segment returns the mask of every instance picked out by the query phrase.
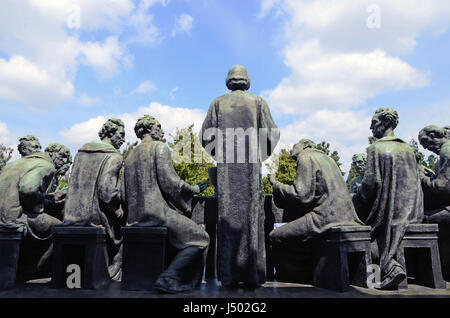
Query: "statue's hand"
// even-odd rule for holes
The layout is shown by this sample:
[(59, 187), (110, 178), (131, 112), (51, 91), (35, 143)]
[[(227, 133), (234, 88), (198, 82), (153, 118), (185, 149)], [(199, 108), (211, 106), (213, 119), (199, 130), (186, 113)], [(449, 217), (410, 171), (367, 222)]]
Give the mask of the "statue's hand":
[(119, 209), (115, 211), (115, 214), (118, 219), (121, 219), (123, 217), (124, 213), (122, 209), (120, 207)]
[(194, 187), (195, 193), (198, 194), (204, 191), (207, 187), (207, 182), (201, 182), (197, 183)]
[(269, 183), (273, 186), (273, 185), (276, 181), (275, 176), (274, 174), (269, 174), (269, 178), (267, 179), (269, 179)]

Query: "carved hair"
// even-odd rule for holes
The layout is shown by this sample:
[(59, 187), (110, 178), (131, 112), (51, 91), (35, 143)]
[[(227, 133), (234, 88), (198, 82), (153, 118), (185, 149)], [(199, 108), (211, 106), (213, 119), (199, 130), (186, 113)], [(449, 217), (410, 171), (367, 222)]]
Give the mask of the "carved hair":
[(432, 133), (433, 135), (433, 137), (440, 138), (449, 137), (448, 135), (448, 131), (446, 131), (445, 127), (441, 127), (434, 125), (428, 125), (420, 130), (419, 135), (419, 141), (421, 140), (421, 136), (428, 135), (429, 137)]
[(366, 162), (366, 158), (365, 154), (354, 154), (352, 157), (352, 163), (355, 163), (358, 159), (358, 157), (362, 157), (364, 161), (365, 162)]
[(70, 154), (70, 149), (67, 147), (58, 143), (51, 143), (46, 147), (45, 151), (53, 160), (57, 154), (63, 154), (66, 156), (65, 157), (69, 158), (69, 162), (71, 163), (72, 161), (71, 152)]
[(24, 143), (26, 142), (30, 142), (37, 143), (39, 146), (40, 149), (41, 147), (39, 140), (34, 136), (32, 135), (28, 135), (19, 139), (19, 143), (17, 148), (20, 154), (21, 153), (22, 155), (22, 150), (25, 146)]
[(375, 113), (375, 116), (379, 117), (381, 121), (382, 121), (387, 124), (387, 125), (393, 129), (397, 127), (399, 121), (399, 117), (397, 112), (391, 108), (378, 108)]
[(151, 138), (155, 140), (161, 140), (161, 135), (158, 131), (154, 129), (154, 126), (160, 126), (160, 123), (153, 116), (147, 115), (145, 115), (139, 119), (138, 120), (134, 128), (135, 133), (136, 135), (139, 139), (143, 139), (144, 135), (149, 134), (150, 134)]
[(245, 67), (240, 65), (235, 65), (230, 68), (226, 80), (226, 85), (228, 89), (233, 90), (240, 89), (244, 90), (248, 90), (250, 87), (250, 79), (248, 75), (247, 71)]
[(124, 127), (124, 124), (122, 120), (115, 118), (109, 118), (102, 127), (98, 134), (101, 140), (102, 140), (107, 137), (111, 137), (118, 129), (118, 127)]

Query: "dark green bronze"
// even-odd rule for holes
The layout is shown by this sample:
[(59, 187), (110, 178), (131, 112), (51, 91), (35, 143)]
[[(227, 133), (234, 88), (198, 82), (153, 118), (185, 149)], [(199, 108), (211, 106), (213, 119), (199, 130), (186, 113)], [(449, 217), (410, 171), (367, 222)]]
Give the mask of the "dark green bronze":
[(367, 163), (360, 190), (352, 197), (359, 217), (365, 224), (372, 226), (372, 257), (375, 264), (379, 264), (381, 269), (381, 289), (390, 289), (397, 288), (398, 284), (406, 278), (406, 269), (395, 259), (402, 239), (409, 224), (422, 222), (423, 216), (423, 195), (420, 183), (419, 168), (413, 148), (393, 134), (398, 122), (398, 113), (390, 108), (379, 108), (372, 119), (371, 128), (373, 135), (377, 140), (367, 148)]
[(202, 192), (206, 187), (205, 181), (193, 186), (180, 179), (174, 168), (170, 151), (163, 139), (164, 133), (159, 122), (148, 114), (136, 121), (135, 131), (138, 138), (142, 140), (140, 144), (129, 153), (124, 164), (124, 182), (123, 191), (124, 209), (128, 217), (127, 225), (135, 227), (166, 227), (168, 232), (168, 242), (177, 253), (168, 266), (159, 276), (154, 287), (166, 292), (175, 293), (190, 290), (200, 285), (209, 243), (209, 236), (202, 228), (190, 219), (193, 195)]

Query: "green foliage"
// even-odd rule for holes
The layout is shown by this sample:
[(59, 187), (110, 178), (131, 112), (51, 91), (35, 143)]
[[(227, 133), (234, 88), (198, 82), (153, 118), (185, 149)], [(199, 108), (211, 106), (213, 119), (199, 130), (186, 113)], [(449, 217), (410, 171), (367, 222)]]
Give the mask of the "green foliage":
[(63, 176), (59, 176), (58, 179), (58, 184), (56, 189), (55, 192), (67, 191), (69, 186), (69, 183), (70, 175), (68, 172), (67, 174)]
[(210, 196), (214, 194), (214, 188), (209, 179), (208, 168), (214, 167), (214, 161), (206, 152), (202, 147), (198, 136), (193, 133), (193, 124), (184, 129), (177, 129), (174, 136), (171, 135), (174, 141), (173, 143), (168, 143), (170, 150), (171, 148), (174, 168), (181, 179), (192, 185), (205, 180), (208, 184), (207, 188), (199, 195), (206, 196)]
[[(283, 148), (279, 154), (273, 154), (272, 161), (271, 165), (266, 163), (266, 166), (270, 174), (275, 174), (275, 179), (280, 182), (291, 185), (294, 181), (296, 177), (297, 164), (290, 154), (289, 150)], [(317, 149), (322, 151), (334, 160), (339, 167), (343, 164), (339, 162), (340, 158), (337, 151), (330, 151), (330, 144), (324, 141), (320, 142), (322, 143), (317, 144)], [(269, 177), (265, 176), (262, 180), (262, 186), (263, 194), (268, 195), (273, 194), (273, 189), (269, 181)], [(341, 171), (342, 175), (345, 174)]]
[(359, 175), (356, 170), (353, 164), (352, 164), (350, 169), (348, 175), (346, 182), (348, 189), (350, 189), (350, 185), (352, 180)]
[(131, 151), (133, 149), (138, 145), (138, 141), (137, 141), (133, 143), (128, 142), (127, 141), (126, 146), (122, 153), (123, 159), (125, 160)]
[[(335, 161), (340, 170), (342, 175), (344, 176), (345, 174), (340, 167), (341, 167), (342, 163), (340, 162), (340, 158), (338, 153), (336, 150), (332, 151), (330, 149), (330, 144), (324, 141), (320, 142), (322, 143), (317, 144), (316, 149), (323, 151), (327, 155)], [(330, 153), (331, 151), (331, 155)]]
[(12, 156), (13, 149), (5, 146), (2, 144), (0, 144), (0, 172), (3, 168), (11, 158)]
[(421, 165), (423, 170), (426, 174), (430, 176), (435, 174), (435, 166), (437, 161), (437, 157), (433, 155), (434, 154), (429, 155), (427, 159), (425, 159), (425, 155), (419, 150), (418, 143), (415, 139), (411, 139), (411, 140), (409, 144), (414, 150), (416, 157), (417, 162)]

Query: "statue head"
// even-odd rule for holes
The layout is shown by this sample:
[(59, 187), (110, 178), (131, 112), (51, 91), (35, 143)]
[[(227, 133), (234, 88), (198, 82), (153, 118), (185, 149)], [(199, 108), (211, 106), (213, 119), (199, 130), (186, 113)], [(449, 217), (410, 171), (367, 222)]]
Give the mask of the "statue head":
[(448, 133), (444, 128), (433, 125), (429, 125), (420, 130), (418, 137), (420, 144), (426, 149), (433, 152), (438, 155), (442, 146), (449, 138)]
[(352, 158), (352, 164), (359, 175), (363, 175), (364, 173), (366, 163), (366, 159), (365, 154), (354, 154)]
[(240, 65), (235, 65), (230, 68), (226, 80), (226, 84), (227, 88), (233, 91), (236, 90), (248, 90), (250, 87), (250, 79), (248, 75), (247, 71), (245, 67)]
[(161, 124), (153, 116), (145, 115), (138, 120), (134, 128), (137, 137), (142, 140), (147, 136), (150, 136), (153, 140), (165, 142), (164, 136), (164, 132), (161, 127)]
[(115, 118), (109, 118), (102, 127), (98, 134), (100, 138), (103, 142), (110, 143), (114, 148), (119, 149), (125, 141), (125, 135), (124, 124), (122, 120)]
[(316, 146), (316, 144), (312, 141), (308, 139), (302, 139), (297, 143), (295, 144), (290, 152), (291, 156), (295, 159), (293, 160), (297, 160), (299, 154), (303, 151), (310, 148), (310, 149), (314, 149)]
[(57, 171), (57, 175), (65, 175), (69, 168), (72, 163), (72, 159), (71, 154), (69, 148), (65, 146), (58, 143), (51, 143), (46, 147), (45, 152), (49, 155), (52, 160)]
[(373, 116), (370, 128), (375, 138), (381, 138), (385, 136), (389, 133), (393, 134), (393, 130), (397, 127), (399, 121), (399, 117), (397, 112), (391, 108), (378, 108)]
[(28, 135), (19, 139), (19, 141), (18, 150), (22, 157), (41, 151), (41, 147), (40, 143), (36, 137), (32, 135)]

